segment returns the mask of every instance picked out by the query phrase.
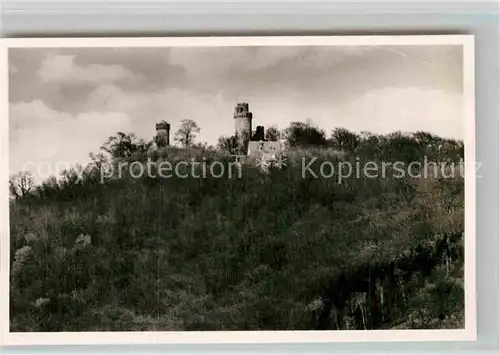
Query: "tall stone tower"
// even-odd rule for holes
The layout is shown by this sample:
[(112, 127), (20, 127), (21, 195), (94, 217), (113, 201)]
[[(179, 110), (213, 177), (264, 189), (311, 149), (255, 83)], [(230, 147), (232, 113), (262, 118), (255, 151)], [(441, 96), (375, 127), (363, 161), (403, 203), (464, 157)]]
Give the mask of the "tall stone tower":
[(170, 135), (170, 124), (169, 124), (164, 120), (156, 124), (156, 134), (155, 141), (158, 147), (162, 147), (169, 146), (170, 140), (169, 133)]
[(234, 114), (235, 124), (235, 132), (238, 136), (239, 142), (240, 147), (245, 147), (247, 146), (252, 134), (252, 114), (249, 110), (249, 106), (248, 103), (238, 103), (235, 108)]

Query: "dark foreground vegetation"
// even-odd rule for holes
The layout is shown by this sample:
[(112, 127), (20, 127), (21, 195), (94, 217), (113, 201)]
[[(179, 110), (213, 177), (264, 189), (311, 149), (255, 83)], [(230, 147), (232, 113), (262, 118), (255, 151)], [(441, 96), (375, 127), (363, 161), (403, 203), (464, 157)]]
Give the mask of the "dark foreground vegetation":
[[(265, 173), (253, 165), (243, 165), (242, 178), (179, 178), (125, 177), (100, 180), (99, 169), (102, 164), (123, 161), (146, 161), (147, 157), (172, 161), (203, 157), (207, 160), (230, 161), (222, 146), (212, 148), (200, 145), (151, 151), (150, 144), (126, 135), (119, 135), (108, 142), (106, 155), (96, 155), (79, 180), (76, 171), (67, 171), (60, 180), (50, 179), (36, 187), (11, 184), (12, 198), (10, 208), (11, 238), (11, 331), (264, 330), (464, 328), (464, 293), (463, 282), (464, 180), (451, 164), (464, 156), (462, 143), (443, 140), (428, 134), (358, 135), (339, 129), (327, 140), (322, 131), (303, 124), (297, 124), (288, 130), (288, 166)], [(386, 177), (353, 176), (339, 183), (336, 174), (329, 178), (302, 177), (301, 158), (318, 157), (311, 169), (318, 172), (321, 162), (391, 161), (447, 161), (448, 168), (427, 177), (393, 177), (389, 167)]]

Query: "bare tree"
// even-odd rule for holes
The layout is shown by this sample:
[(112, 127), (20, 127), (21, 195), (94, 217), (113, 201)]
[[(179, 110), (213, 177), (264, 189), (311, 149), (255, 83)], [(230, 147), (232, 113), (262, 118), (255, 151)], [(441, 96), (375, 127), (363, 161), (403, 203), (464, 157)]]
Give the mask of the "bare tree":
[(181, 121), (181, 126), (175, 134), (174, 138), (176, 142), (179, 142), (182, 146), (187, 147), (193, 144), (196, 134), (200, 132), (200, 129), (195, 121), (189, 119), (185, 119)]
[(34, 185), (34, 179), (30, 172), (23, 171), (18, 173), (11, 176), (9, 180), (9, 190), (12, 196), (17, 199), (21, 198), (29, 193), (33, 189)]

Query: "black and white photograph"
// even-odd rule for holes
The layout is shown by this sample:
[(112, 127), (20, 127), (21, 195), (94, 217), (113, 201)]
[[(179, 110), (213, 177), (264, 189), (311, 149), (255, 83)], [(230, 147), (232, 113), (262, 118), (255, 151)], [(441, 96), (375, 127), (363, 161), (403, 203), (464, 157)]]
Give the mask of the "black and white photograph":
[(173, 341), (190, 342), (203, 338), (224, 342), (236, 335), (240, 342), (273, 341), (273, 334), (285, 341), (354, 341), (368, 331), (377, 331), (375, 340), (426, 332), (429, 337), (461, 337), (475, 331), (474, 250), (475, 241), (474, 180), (482, 171), (474, 160), (473, 37), (461, 35), (434, 36), (162, 38), (104, 39), (54, 39), (12, 40), (5, 48), (5, 131), (1, 171), (6, 182), (2, 195), (2, 260), (5, 334), (19, 344), (40, 333), (51, 343), (92, 342), (91, 334), (102, 339), (117, 333), (125, 343), (128, 333), (158, 341), (154, 334), (168, 334)]

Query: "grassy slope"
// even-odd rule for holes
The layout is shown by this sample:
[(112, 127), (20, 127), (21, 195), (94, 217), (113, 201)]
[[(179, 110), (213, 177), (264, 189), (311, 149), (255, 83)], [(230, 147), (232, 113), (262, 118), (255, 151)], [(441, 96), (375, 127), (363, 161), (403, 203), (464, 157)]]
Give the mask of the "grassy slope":
[[(463, 179), (351, 178), (338, 185), (336, 178), (327, 179), (301, 178), (300, 160), (296, 156), (285, 169), (263, 174), (253, 167), (245, 167), (242, 179), (196, 179), (188, 178), (112, 180), (102, 184), (89, 181), (56, 189), (42, 201), (27, 199), (11, 204), (12, 273), (11, 294), (12, 331), (95, 330), (185, 330), (310, 329), (316, 327), (316, 318), (326, 286), (334, 279), (350, 274), (361, 266), (385, 263), (409, 253), (423, 243), (431, 243), (444, 236), (463, 232)], [(377, 294), (385, 311), (378, 328), (404, 327), (463, 327), (463, 261), (461, 256), (439, 259), (430, 275), (413, 274), (394, 286), (386, 287)], [(350, 296), (343, 317), (335, 327), (345, 329), (366, 329), (367, 294), (362, 292)], [(91, 244), (75, 243), (80, 234), (91, 236)], [(321, 159), (335, 161), (339, 158), (324, 155)]]

